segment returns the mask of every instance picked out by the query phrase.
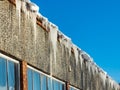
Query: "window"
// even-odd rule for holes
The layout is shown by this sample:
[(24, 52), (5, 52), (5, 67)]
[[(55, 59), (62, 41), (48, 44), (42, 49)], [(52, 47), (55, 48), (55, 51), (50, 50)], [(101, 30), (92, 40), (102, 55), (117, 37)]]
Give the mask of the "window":
[(18, 68), (19, 70), (18, 62), (11, 61), (13, 60), (1, 54), (0, 55), (0, 90), (19, 90), (20, 85), (19, 84), (19, 75), (18, 70), (19, 72)]
[(64, 83), (60, 81), (45, 74), (39, 71), (36, 71), (38, 70), (31, 68), (33, 67), (28, 66), (28, 70), (27, 74), (28, 78), (28, 90), (65, 90), (64, 86), (65, 88), (65, 84)]

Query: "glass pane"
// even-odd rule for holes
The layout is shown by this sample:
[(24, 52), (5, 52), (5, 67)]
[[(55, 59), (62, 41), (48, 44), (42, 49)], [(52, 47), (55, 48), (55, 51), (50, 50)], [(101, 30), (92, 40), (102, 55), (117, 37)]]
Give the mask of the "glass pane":
[(15, 66), (13, 62), (8, 61), (8, 86), (9, 90), (15, 90), (15, 69), (14, 68)]
[(7, 90), (7, 79), (6, 76), (7, 78), (6, 74), (7, 76), (6, 71), (6, 60), (2, 58), (0, 58), (0, 90)]
[(33, 90), (40, 90), (40, 74), (36, 72), (34, 72), (33, 75)]
[(59, 90), (60, 86), (59, 88), (60, 84), (60, 83), (56, 81), (56, 90)]
[(70, 90), (74, 90), (71, 86)]
[(33, 81), (32, 78), (33, 80), (32, 74), (32, 70), (30, 69), (29, 68), (27, 73), (28, 81), (28, 90), (32, 90), (33, 84), (32, 86)]
[(48, 89), (46, 90), (53, 90), (52, 85), (52, 78), (47, 78), (47, 87)]
[(41, 90), (47, 90), (47, 87), (46, 76), (42, 75), (41, 76)]
[(57, 81), (53, 80), (53, 86), (54, 90), (59, 90), (59, 83)]
[(64, 90), (64, 85), (62, 84), (60, 84), (60, 89), (58, 90)]

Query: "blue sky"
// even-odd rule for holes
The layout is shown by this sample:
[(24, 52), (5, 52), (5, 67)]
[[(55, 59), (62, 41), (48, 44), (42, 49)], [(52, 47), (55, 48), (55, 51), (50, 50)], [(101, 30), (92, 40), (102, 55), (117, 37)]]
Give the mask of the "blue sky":
[(32, 2), (36, 3), (40, 8), (40, 13), (49, 19), (49, 21), (50, 21), (57, 25), (61, 31), (72, 39), (73, 43), (74, 43), (93, 57), (94, 61), (101, 67), (114, 79), (118, 82), (120, 82), (120, 0), (32, 0)]

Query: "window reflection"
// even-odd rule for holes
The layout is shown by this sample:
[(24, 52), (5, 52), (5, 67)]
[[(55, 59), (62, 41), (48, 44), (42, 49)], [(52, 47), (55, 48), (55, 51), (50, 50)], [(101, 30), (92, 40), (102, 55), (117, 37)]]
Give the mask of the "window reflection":
[(28, 90), (32, 90), (32, 70), (30, 69), (29, 68), (27, 73), (28, 77)]
[(0, 58), (0, 90), (7, 90), (7, 76), (6, 71), (7, 73), (6, 68), (6, 60), (5, 60), (2, 58)]
[(59, 90), (59, 83), (57, 81), (53, 80), (53, 84), (54, 90)]
[(34, 72), (33, 75), (33, 90), (40, 90), (40, 74), (36, 72)]
[(47, 81), (46, 76), (42, 75), (41, 75), (41, 90), (47, 90), (47, 84), (46, 79)]
[(14, 90), (15, 88), (15, 72), (14, 67), (15, 67), (14, 63), (9, 61), (8, 64), (8, 86), (9, 90)]
[(52, 85), (52, 78), (47, 78), (47, 89), (49, 90), (53, 90)]

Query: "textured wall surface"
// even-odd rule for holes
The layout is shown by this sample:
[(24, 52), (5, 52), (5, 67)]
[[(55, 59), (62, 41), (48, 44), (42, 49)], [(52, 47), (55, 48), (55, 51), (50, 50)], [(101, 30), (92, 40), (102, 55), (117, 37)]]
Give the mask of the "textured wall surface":
[[(60, 42), (57, 42), (56, 61), (52, 60), (52, 62), (50, 60), (50, 46), (49, 35), (42, 27), (38, 25), (37, 26), (36, 32), (34, 31), (34, 27), (32, 22), (31, 19), (26, 17), (24, 13), (21, 13), (20, 17), (18, 17), (15, 6), (12, 4), (7, 0), (0, 0), (0, 50), (1, 50), (20, 59), (20, 60), (24, 60), (29, 64), (49, 74), (52, 73), (53, 76), (54, 76), (64, 81), (66, 81), (75, 86), (84, 90), (120, 90), (119, 88), (116, 89), (115, 85), (111, 86), (108, 77), (105, 81), (105, 85), (103, 84), (103, 80), (101, 80), (101, 76), (100, 76), (99, 72), (97, 72), (93, 73), (93, 71), (91, 67), (89, 71), (88, 69), (86, 60), (83, 60), (82, 67), (80, 58), (78, 58), (78, 62), (76, 64), (75, 54), (73, 51), (71, 55), (69, 60), (69, 55), (68, 51), (69, 52), (65, 47), (65, 46), (60, 44)], [(51, 66), (50, 64), (52, 63), (52, 72), (51, 71)]]

